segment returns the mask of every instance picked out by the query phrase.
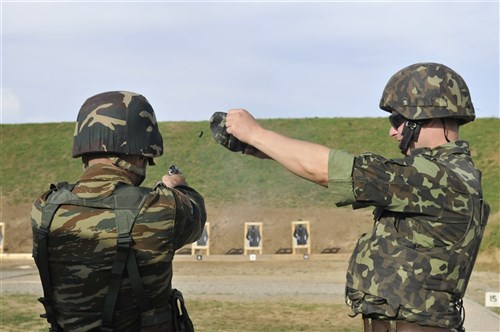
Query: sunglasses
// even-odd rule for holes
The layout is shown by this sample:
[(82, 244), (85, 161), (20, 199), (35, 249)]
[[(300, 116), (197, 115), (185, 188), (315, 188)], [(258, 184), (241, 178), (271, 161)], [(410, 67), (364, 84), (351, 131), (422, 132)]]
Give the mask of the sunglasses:
[(391, 125), (394, 129), (398, 129), (403, 123), (407, 121), (403, 116), (398, 113), (394, 113), (389, 116), (389, 120), (391, 124)]

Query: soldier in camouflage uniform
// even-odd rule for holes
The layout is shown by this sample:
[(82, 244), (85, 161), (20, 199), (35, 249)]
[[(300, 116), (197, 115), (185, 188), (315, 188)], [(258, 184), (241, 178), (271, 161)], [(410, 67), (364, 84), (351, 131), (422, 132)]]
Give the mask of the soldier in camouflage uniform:
[(226, 135), (213, 134), (217, 141), (229, 149), (228, 141), (239, 149), (232, 149), (263, 158), (274, 159), (296, 175), (329, 188), (337, 206), (352, 205), (353, 208), (374, 207), (374, 226), (372, 231), (361, 236), (350, 259), (347, 275), (346, 300), (355, 315), (362, 314), (365, 331), (463, 331), (463, 310), (462, 301), (479, 247), (489, 210), (488, 204), (484, 202), (481, 186), (481, 172), (473, 165), (468, 142), (459, 140), (458, 127), (475, 119), (475, 115), (468, 89), (463, 79), (452, 69), (438, 63), (418, 63), (400, 70), (389, 81), (383, 93), (379, 108), (390, 113), (391, 128), (389, 134), (397, 140), (404, 157), (400, 159), (388, 159), (370, 152), (355, 156), (343, 151), (331, 149), (317, 144), (293, 139), (262, 128), (247, 111), (240, 109), (229, 111), (224, 121), (220, 121), (221, 114), (215, 114), (211, 121), (214, 128), (224, 127)]
[(182, 174), (165, 175), (154, 188), (139, 187), (145, 177), (147, 164), (154, 165), (153, 158), (163, 155), (163, 142), (152, 106), (142, 95), (121, 91), (100, 93), (86, 100), (79, 112), (74, 134), (73, 157), (82, 157), (84, 172), (74, 185), (58, 183), (36, 200), (32, 208), (31, 219), (34, 237), (33, 254), (39, 270), (45, 294), (40, 300), (44, 305), (52, 331), (174, 331), (174, 326), (171, 300), (172, 262), (176, 250), (198, 239), (204, 227), (206, 215), (203, 197), (187, 184)]

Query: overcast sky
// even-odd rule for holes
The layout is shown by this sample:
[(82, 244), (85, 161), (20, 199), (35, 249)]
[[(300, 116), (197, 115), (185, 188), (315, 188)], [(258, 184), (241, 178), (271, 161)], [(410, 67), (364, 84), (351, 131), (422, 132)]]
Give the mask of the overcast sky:
[(499, 1), (481, 2), (366, 2), (276, 2), (221, 2), (186, 1), (170, 2), (74, 2), (2, 1), (2, 73), (2, 123), (72, 122), (86, 98), (101, 92), (113, 90), (127, 90), (143, 94), (153, 106), (159, 121), (191, 121), (208, 120), (213, 112), (242, 107), (247, 109), (258, 118), (349, 117), (386, 116), (378, 107), (382, 91), (389, 78), (398, 70), (416, 62), (435, 62), (444, 63), (458, 72), (468, 84), (477, 115), (481, 117), (499, 117)]

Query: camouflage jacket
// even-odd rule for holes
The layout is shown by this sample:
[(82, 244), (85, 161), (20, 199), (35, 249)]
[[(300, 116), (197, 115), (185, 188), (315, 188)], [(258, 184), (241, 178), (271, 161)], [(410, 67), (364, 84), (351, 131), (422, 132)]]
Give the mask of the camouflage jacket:
[(331, 150), (329, 168), (330, 185), (336, 197), (337, 205), (351, 205), (355, 208), (374, 206), (375, 221), (372, 232), (361, 236), (351, 257), (347, 274), (346, 299), (353, 311), (374, 318), (404, 320), (422, 325), (461, 329), (462, 324), (461, 303), (479, 247), (488, 214), (488, 205), (482, 200), (481, 173), (475, 167), (471, 159), (468, 143), (463, 141), (453, 142), (431, 149), (414, 149), (411, 156), (400, 159), (388, 159), (369, 153), (353, 156), (341, 151)]
[[(57, 322), (66, 331), (82, 331), (97, 330), (101, 324), (103, 307), (110, 279), (110, 272), (116, 249), (116, 230), (113, 210), (99, 209), (73, 205), (62, 205), (57, 211), (53, 219), (48, 239), (49, 264)], [(158, 184), (147, 196), (132, 229), (132, 237), (135, 243), (134, 247), (145, 292), (153, 308), (159, 312), (170, 310), (169, 297), (171, 292), (172, 266), (175, 251), (184, 245), (196, 241), (203, 229), (206, 219), (204, 201), (201, 195), (189, 187), (168, 188)], [(98, 164), (87, 168), (74, 187), (73, 193), (83, 198), (104, 198), (112, 195), (118, 185), (133, 186), (124, 171), (112, 165)], [(140, 331), (139, 311), (127, 276), (122, 280), (114, 321), (118, 331)], [(50, 191), (36, 200), (32, 208), (31, 219), (34, 237), (34, 248), (38, 246), (36, 234), (41, 222), (41, 217)], [(163, 331), (171, 330), (163, 327)]]

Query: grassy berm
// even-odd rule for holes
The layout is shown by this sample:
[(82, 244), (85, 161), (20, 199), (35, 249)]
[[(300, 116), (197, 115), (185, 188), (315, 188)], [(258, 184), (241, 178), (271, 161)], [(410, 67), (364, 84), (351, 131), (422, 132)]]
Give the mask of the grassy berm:
[[(215, 143), (210, 133), (208, 121), (202, 122), (165, 122), (160, 124), (160, 129), (164, 137), (165, 155), (157, 159), (157, 165), (149, 168), (145, 185), (153, 185), (172, 163), (178, 165), (186, 176), (189, 183), (204, 195), (208, 209), (213, 253), (223, 254), (232, 248), (243, 246), (243, 222), (263, 222), (265, 253), (273, 253), (282, 246), (290, 246), (288, 237), (283, 242), (283, 232), (290, 233), (290, 222), (299, 219), (310, 220), (313, 250), (320, 251), (332, 245), (348, 250), (360, 233), (370, 229), (370, 211), (353, 212), (350, 208), (334, 208), (326, 189), (293, 176), (275, 162), (232, 153)], [(1, 219), (6, 225), (5, 252), (30, 252), (31, 246), (29, 211), (32, 201), (54, 181), (75, 181), (81, 172), (80, 160), (71, 158), (72, 141), (74, 127), (73, 123), (51, 123), (43, 124), (0, 125), (1, 156)], [(289, 136), (314, 142), (353, 153), (360, 153), (369, 151), (390, 157), (400, 157), (395, 141), (388, 137), (389, 124), (386, 118), (309, 118), (305, 119), (267, 119), (259, 120), (264, 126)], [(500, 224), (498, 214), (500, 205), (499, 134), (499, 118), (482, 118), (461, 128), (461, 138), (470, 142), (475, 163), (483, 172), (483, 182), (485, 197), (492, 207), (492, 214), (483, 244), (483, 250), (500, 247)]]

